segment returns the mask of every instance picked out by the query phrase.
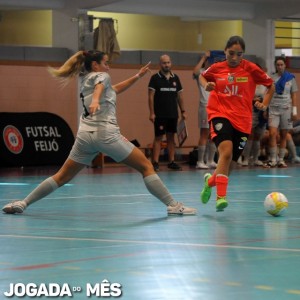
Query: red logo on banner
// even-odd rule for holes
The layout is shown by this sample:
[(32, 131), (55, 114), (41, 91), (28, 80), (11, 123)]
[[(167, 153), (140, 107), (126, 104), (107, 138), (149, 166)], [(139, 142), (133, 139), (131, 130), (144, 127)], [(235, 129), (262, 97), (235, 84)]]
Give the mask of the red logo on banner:
[(15, 127), (11, 125), (9, 125), (5, 127), (3, 131), (3, 136), (4, 142), (9, 151), (15, 154), (19, 154), (23, 149), (24, 143), (23, 138), (19, 130)]

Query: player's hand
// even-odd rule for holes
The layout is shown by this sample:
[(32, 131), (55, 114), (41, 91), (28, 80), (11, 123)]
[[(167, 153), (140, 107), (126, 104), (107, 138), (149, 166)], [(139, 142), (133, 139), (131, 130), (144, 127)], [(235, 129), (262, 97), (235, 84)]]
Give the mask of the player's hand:
[(263, 100), (263, 98), (259, 96), (255, 96), (253, 100), (254, 104), (256, 101), (262, 102)]
[(151, 75), (151, 71), (149, 67), (150, 67), (151, 61), (149, 62), (144, 66), (141, 68), (137, 74), (138, 77), (140, 78), (144, 76), (145, 74), (149, 72)]
[(98, 103), (94, 103), (92, 102), (89, 107), (90, 114), (95, 114), (99, 109), (100, 111), (100, 104)]
[(211, 91), (215, 89), (216, 85), (214, 82), (207, 82), (206, 86), (205, 87), (206, 92), (207, 91)]
[(256, 101), (254, 104), (254, 105), (258, 110), (265, 111), (267, 110), (267, 106), (266, 106), (262, 103), (260, 101)]
[(150, 114), (149, 119), (153, 124), (155, 120), (155, 114)]
[(205, 52), (205, 57), (208, 58), (210, 57), (210, 51), (209, 50)]

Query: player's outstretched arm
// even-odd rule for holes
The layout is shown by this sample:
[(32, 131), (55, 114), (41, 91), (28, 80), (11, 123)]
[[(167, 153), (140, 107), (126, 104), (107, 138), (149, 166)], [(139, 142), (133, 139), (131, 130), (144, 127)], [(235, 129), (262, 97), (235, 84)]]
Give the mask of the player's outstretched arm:
[(116, 92), (118, 94), (124, 91), (134, 84), (137, 81), (141, 78), (147, 73), (151, 73), (149, 67), (151, 63), (150, 61), (149, 63), (142, 67), (137, 74), (131, 77), (126, 80), (119, 83), (113, 86), (113, 88)]

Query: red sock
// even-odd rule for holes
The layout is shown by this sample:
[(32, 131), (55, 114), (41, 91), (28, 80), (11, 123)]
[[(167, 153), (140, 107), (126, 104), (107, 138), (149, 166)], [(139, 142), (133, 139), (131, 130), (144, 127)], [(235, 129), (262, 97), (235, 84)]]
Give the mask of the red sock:
[(228, 178), (227, 176), (222, 174), (218, 174), (217, 176), (216, 174), (216, 180), (215, 178), (216, 186), (216, 190), (217, 196), (218, 198), (222, 197), (226, 197), (227, 191), (228, 182)]
[(208, 186), (212, 187), (215, 186), (216, 186), (216, 173), (214, 172), (210, 178), (208, 180)]

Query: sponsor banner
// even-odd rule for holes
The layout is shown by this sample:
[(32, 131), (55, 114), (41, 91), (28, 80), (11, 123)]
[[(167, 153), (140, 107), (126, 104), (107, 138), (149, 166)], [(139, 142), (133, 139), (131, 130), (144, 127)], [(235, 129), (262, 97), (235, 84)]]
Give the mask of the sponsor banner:
[(1, 135), (0, 140), (0, 167), (9, 167), (45, 165), (60, 165), (64, 162), (68, 155), (74, 142), (74, 136), (68, 124), (60, 117), (52, 113), (40, 112), (35, 113), (0, 113), (0, 131)]

